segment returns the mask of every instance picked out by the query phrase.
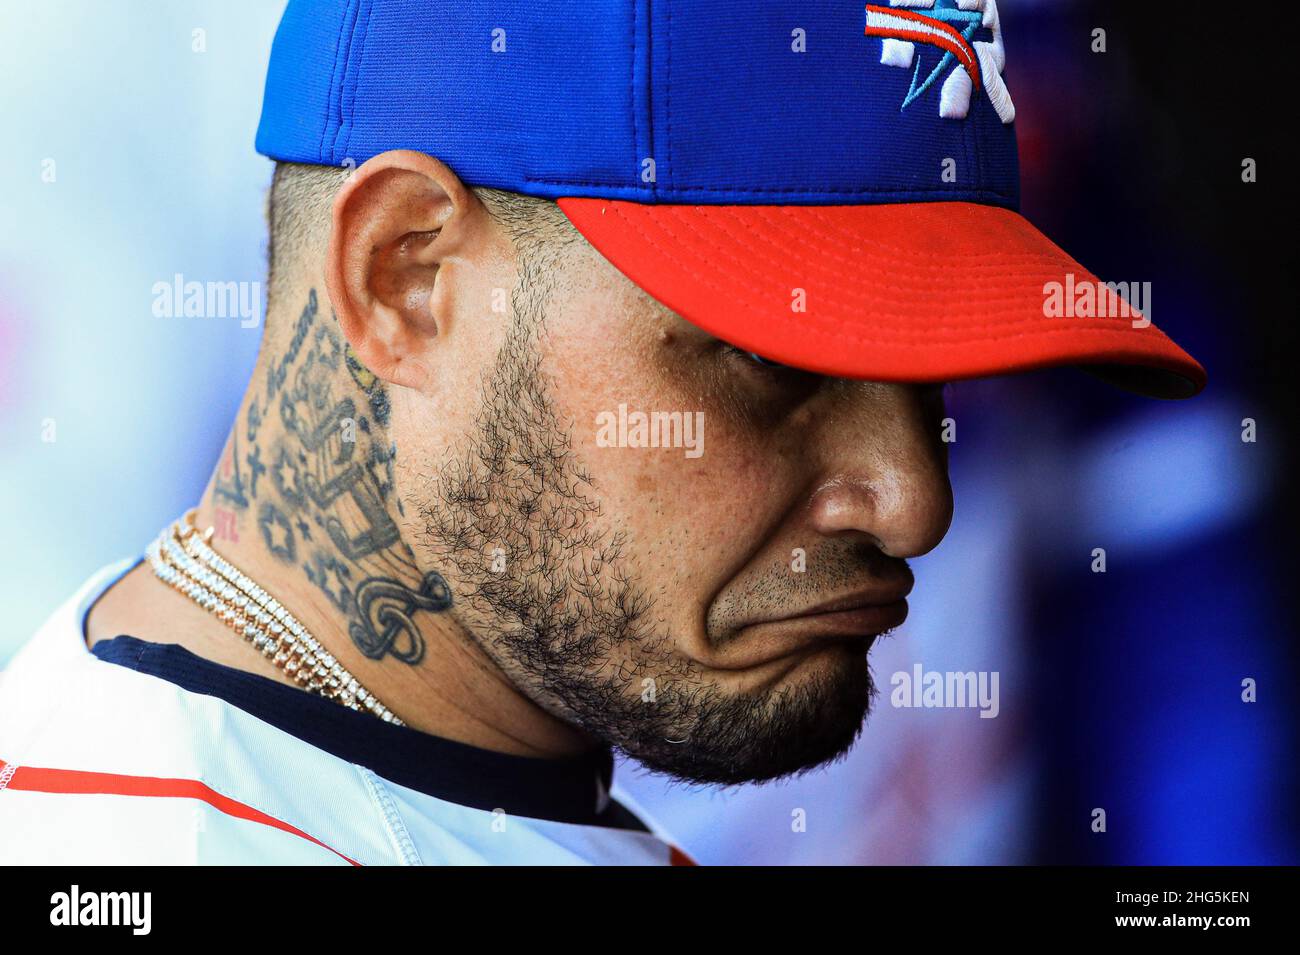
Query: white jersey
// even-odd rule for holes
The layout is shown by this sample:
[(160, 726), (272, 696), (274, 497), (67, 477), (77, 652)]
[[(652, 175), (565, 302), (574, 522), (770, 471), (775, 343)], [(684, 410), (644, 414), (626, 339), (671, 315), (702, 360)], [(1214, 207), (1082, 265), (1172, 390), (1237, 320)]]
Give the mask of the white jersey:
[(129, 561), (99, 572), (43, 626), (0, 675), (0, 864), (690, 864), (690, 860), (609, 795), (612, 761), (608, 753), (575, 760), (540, 760), (495, 753), (390, 724), (266, 678), (204, 660), (179, 647), (122, 636), (86, 648), (84, 617), (98, 596), (135, 563)]

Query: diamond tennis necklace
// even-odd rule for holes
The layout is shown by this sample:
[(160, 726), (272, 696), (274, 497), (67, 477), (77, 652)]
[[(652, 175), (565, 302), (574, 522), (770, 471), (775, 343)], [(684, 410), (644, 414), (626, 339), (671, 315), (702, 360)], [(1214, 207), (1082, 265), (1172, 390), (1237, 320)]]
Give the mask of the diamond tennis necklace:
[(159, 533), (145, 553), (156, 577), (217, 617), (260, 652), (302, 688), (353, 709), (367, 712), (396, 725), (405, 724), (355, 679), (288, 610), (258, 584), (215, 552), (209, 544), (214, 529), (201, 532), (195, 527), (193, 509)]

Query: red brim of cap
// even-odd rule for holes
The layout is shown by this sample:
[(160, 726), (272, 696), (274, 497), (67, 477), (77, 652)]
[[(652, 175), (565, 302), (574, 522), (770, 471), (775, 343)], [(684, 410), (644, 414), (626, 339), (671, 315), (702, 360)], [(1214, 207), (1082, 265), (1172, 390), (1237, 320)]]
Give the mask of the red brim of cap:
[(1060, 365), (1082, 366), (1126, 389), (1161, 398), (1190, 398), (1206, 385), (1203, 366), (1114, 295), (1099, 280), (1015, 211), (965, 202), (823, 206), (697, 205), (648, 204), (593, 198), (562, 198), (557, 202), (572, 223), (601, 254), (644, 291), (688, 321), (735, 346), (780, 363), (830, 376), (892, 382), (932, 382), (998, 375)]

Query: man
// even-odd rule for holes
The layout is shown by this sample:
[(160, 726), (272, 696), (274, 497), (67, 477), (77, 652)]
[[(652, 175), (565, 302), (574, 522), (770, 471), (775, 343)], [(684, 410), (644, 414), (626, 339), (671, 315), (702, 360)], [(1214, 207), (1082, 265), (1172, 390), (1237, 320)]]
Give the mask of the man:
[[(854, 743), (874, 695), (866, 654), (875, 638), (902, 623), (912, 579), (906, 560), (936, 547), (951, 519), (940, 392), (943, 381), (1070, 363), (1154, 396), (1185, 397), (1204, 387), (1204, 371), (1145, 318), (1018, 216), (1013, 100), (1001, 76), (1005, 55), (995, 0), (807, 5), (542, 3), (504, 15), (483, 3), (292, 1), (272, 51), (257, 148), (277, 162), (271, 193), (269, 307), (260, 357), (221, 457), (195, 511), (164, 530), (142, 559), (105, 570), (63, 607), (10, 665), (0, 691), (0, 858), (17, 861), (446, 863), (683, 862), (685, 857), (609, 796), (612, 749), (682, 780), (720, 784), (777, 778), (828, 762)], [(1067, 310), (1052, 306), (1053, 289), (1069, 289)]]

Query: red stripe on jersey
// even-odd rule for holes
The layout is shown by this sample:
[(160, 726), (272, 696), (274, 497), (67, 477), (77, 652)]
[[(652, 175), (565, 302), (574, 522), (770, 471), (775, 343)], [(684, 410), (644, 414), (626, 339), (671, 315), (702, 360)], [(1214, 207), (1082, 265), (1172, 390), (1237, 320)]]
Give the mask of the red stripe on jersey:
[(331, 852), (355, 866), (360, 864), (300, 829), (243, 803), (218, 793), (202, 782), (190, 779), (145, 777), (76, 770), (15, 766), (0, 759), (0, 783), (7, 779), (7, 784), (0, 784), (0, 792), (4, 789), (61, 794), (103, 794), (163, 798), (191, 798), (204, 802), (227, 815), (268, 826), (303, 838)]
[(696, 862), (679, 848), (670, 844), (670, 864), (673, 866), (697, 866)]

